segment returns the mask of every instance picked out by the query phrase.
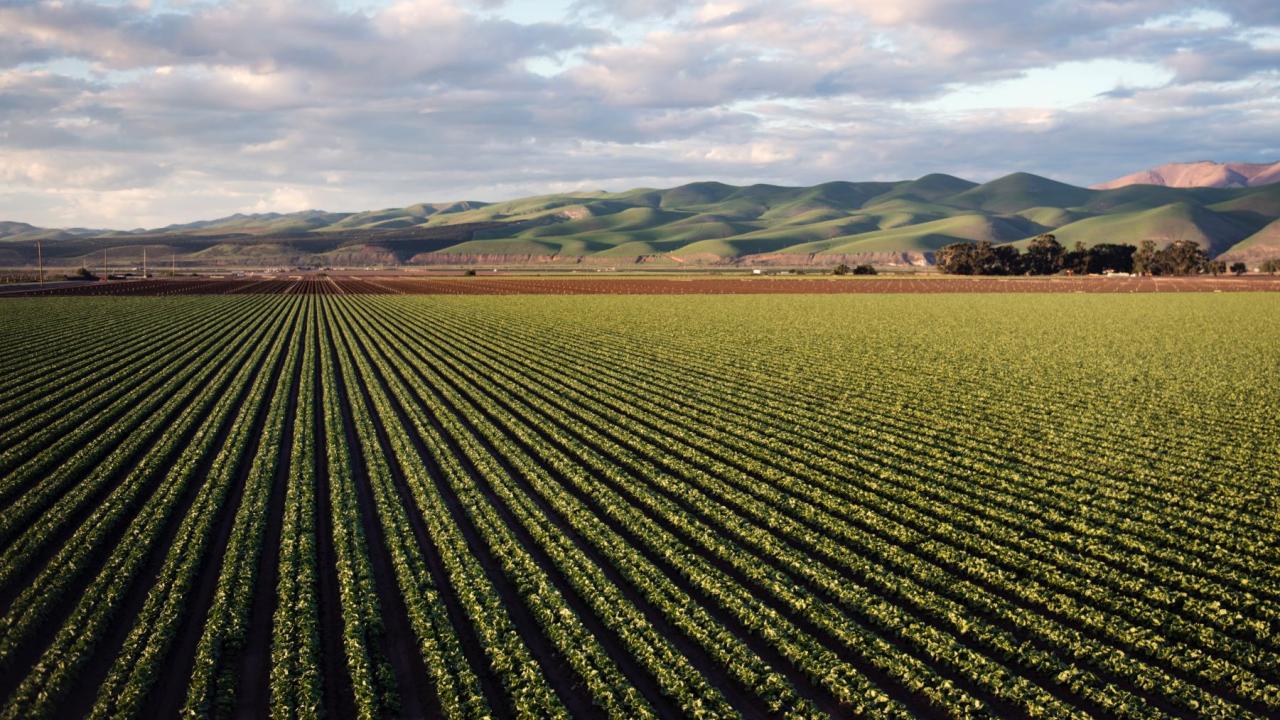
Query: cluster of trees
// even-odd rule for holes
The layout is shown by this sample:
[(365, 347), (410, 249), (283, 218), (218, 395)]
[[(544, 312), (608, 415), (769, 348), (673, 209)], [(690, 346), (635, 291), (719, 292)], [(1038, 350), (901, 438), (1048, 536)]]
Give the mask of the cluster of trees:
[(968, 275), (1050, 275), (1065, 271), (1075, 274), (1084, 274), (1106, 272), (1133, 272), (1135, 253), (1139, 249), (1131, 245), (1101, 244), (1087, 248), (1078, 242), (1073, 250), (1065, 249), (1052, 234), (1043, 234), (1031, 240), (1025, 253), (1010, 245), (994, 245), (989, 241), (956, 243), (945, 246), (935, 253), (935, 262), (944, 273)]
[(851, 268), (849, 265), (842, 263), (834, 268), (833, 274), (838, 275), (846, 275), (850, 274), (857, 275), (877, 275), (876, 269), (871, 264), (860, 264)]
[(1134, 271), (1140, 274), (1157, 275), (1221, 274), (1226, 272), (1225, 261), (1211, 261), (1200, 246), (1190, 240), (1177, 240), (1162, 249), (1157, 249), (1155, 241), (1145, 240), (1134, 254)]
[[(1221, 274), (1229, 271), (1224, 261), (1212, 261), (1200, 246), (1190, 240), (1178, 240), (1159, 250), (1154, 241), (1146, 240), (1139, 246), (1106, 243), (1088, 247), (1078, 242), (1071, 251), (1063, 247), (1052, 234), (1043, 234), (1031, 240), (1024, 253), (1010, 245), (994, 245), (989, 241), (955, 243), (945, 246), (935, 253), (935, 262), (944, 273), (966, 275), (1050, 275), (1063, 272), (1079, 275), (1112, 272), (1159, 275)], [(1240, 275), (1248, 269), (1243, 263), (1234, 263), (1229, 270)]]

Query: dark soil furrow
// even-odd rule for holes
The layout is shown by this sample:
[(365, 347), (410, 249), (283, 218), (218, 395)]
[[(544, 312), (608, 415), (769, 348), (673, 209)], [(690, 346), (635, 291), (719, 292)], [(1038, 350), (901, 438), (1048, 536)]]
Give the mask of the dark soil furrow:
[[(485, 650), (475, 629), (454, 593), (438, 549), (416, 507), (403, 472), (398, 463), (389, 462), (397, 498), (404, 507), (420, 550), (444, 604), (453, 630), (459, 640), (465, 657), (478, 678), (491, 710), (499, 717), (513, 717), (514, 713), (509, 700), (485, 655)], [(423, 459), (432, 457), (418, 437), (409, 434)], [(387, 445), (385, 436), (380, 431), (379, 441), (386, 457), (394, 458)], [(363, 391), (368, 402), (367, 390)]]
[[(163, 440), (169, 421), (185, 409), (179, 405), (166, 417), (166, 421), (155, 431), (99, 489), (89, 495), (72, 514), (70, 521), (64, 524), (49, 541), (38, 548), (13, 584), (0, 586), (0, 609), (7, 613), (10, 605), (24, 587), (37, 577), (47, 564), (76, 532), (103, 500), (109, 496), (129, 474), (136, 470), (142, 458)], [(201, 426), (198, 420), (186, 428), (172, 450), (156, 462), (155, 467), (163, 470), (187, 446)], [(131, 517), (122, 518), (108, 534), (107, 539), (101, 546), (104, 553), (110, 550), (128, 527)], [(133, 504), (133, 511), (140, 509), (158, 486), (161, 478), (154, 476), (145, 481), (147, 486)], [(248, 361), (251, 356), (247, 354), (234, 363), (221, 385), (222, 393), (227, 393), (235, 376)], [(218, 357), (210, 376), (216, 375), (235, 355), (230, 350)], [(103, 553), (91, 565), (92, 573), (97, 571), (97, 562), (106, 559)]]
[[(269, 712), (270, 649), (273, 619), (278, 601), (276, 590), (279, 580), (279, 561), (285, 492), (290, 476), (290, 459), (293, 455), (294, 425), (307, 419), (298, 417), (298, 407), (303, 353), (299, 351), (290, 372), (294, 378), (287, 406), (277, 464), (268, 501), (267, 517), (254, 584), (255, 594), (251, 605), (244, 651), (235, 659), (236, 671), (236, 717), (267, 717)], [(305, 334), (307, 326), (304, 317), (300, 331), (300, 344), (308, 342)]]
[[(507, 476), (527, 495), (554, 526), (574, 543), (575, 548), (601, 569), (604, 574), (665, 638), (698, 669), (705, 679), (719, 691), (746, 717), (766, 717), (767, 710), (757, 695), (727, 676), (702, 647), (695, 644), (668, 623), (664, 615), (650, 603), (589, 543), (534, 490), (523, 476), (478, 430), (472, 434), (504, 469)], [(609, 640), (615, 652), (622, 654), (633, 673), (641, 673), (652, 686), (650, 693), (661, 693), (660, 689), (643, 668), (636, 665), (614, 631), (600, 623), (586, 603), (577, 598), (576, 593), (550, 558), (546, 556), (487, 484), (483, 487), (486, 495), (527, 548), (533, 546), (533, 554), (543, 568), (556, 579), (561, 579), (564, 585), (556, 584), (575, 610), (595, 635)], [(392, 404), (397, 413), (397, 420), (406, 427), (411, 426), (404, 409), (392, 395)], [(510, 432), (503, 432), (507, 438), (534, 459), (539, 456)], [(501, 430), (503, 425), (479, 403), (474, 408)], [(838, 710), (838, 705), (828, 698), (812, 698), (821, 707), (826, 704), (828, 711)], [(428, 452), (420, 438), (411, 437), (420, 454)], [(463, 415), (457, 414), (464, 427), (474, 430), (474, 426)], [(551, 466), (545, 465), (545, 469), (564, 484), (563, 479)], [(430, 414), (425, 405), (419, 404), (419, 409), (425, 414)], [(447, 406), (449, 402), (440, 396), (440, 401)], [(449, 380), (441, 378), (442, 382), (452, 384)]]
[[(524, 602), (514, 584), (506, 575), (450, 485), (435, 467), (436, 460), (427, 448), (419, 446), (419, 452), (435, 483), (439, 493), (455, 522), (508, 612), (512, 622), (541, 668), (550, 685), (562, 702), (575, 717), (595, 717), (597, 710), (590, 695), (576, 673), (543, 632), (538, 622)], [(433, 416), (429, 416), (432, 421), (434, 430), (443, 438), (449, 437)], [(456, 446), (450, 448), (460, 460), (463, 456)], [(478, 477), (473, 467), (468, 469), (472, 477)]]
[[(240, 305), (233, 305), (182, 319), (182, 324), (176, 323), (159, 336), (149, 336), (130, 342), (122, 348), (105, 343), (109, 349), (98, 353), (74, 374), (66, 375), (47, 365), (41, 369), (44, 377), (54, 374), (60, 379), (53, 391), (41, 395), (32, 402), (22, 405), (20, 409), (0, 419), (0, 434), (6, 433), (37, 415), (59, 404), (115, 374), (133, 367), (149, 366), (158, 355), (172, 355), (174, 350), (199, 340), (203, 345), (208, 335), (217, 334), (219, 318), (236, 313)], [(113, 397), (125, 393), (133, 385), (120, 385), (109, 388)], [(199, 337), (191, 338), (193, 322), (203, 327)], [(149, 317), (137, 318), (136, 323), (150, 322)], [(148, 378), (139, 377), (135, 385)], [(161, 319), (165, 316), (161, 313), (156, 313)]]
[[(762, 656), (769, 660), (769, 664), (783, 672), (798, 690), (816, 701), (819, 706), (830, 709), (835, 701), (829, 694), (815, 686), (798, 667), (785, 658), (714, 601), (693, 585), (655, 553), (631, 530), (602, 512), (598, 517), (639, 551), (650, 563), (663, 570), (670, 580), (706, 608), (709, 613)], [(727, 563), (697, 544), (686, 539), (685, 545), (717, 569), (729, 576), (774, 610), (794, 623), (875, 683), (889, 695), (918, 714), (926, 717), (933, 711), (927, 700), (908, 691), (897, 682), (830, 637), (822, 630), (797, 615)], [(563, 438), (570, 437), (591, 447), (590, 442), (574, 434), (552, 418), (543, 416), (541, 425), (530, 423), (542, 438), (572, 458), (576, 452)], [(681, 532), (637, 499), (634, 491), (600, 477), (599, 481), (611, 487), (657, 526), (662, 527), (676, 537), (683, 537)], [(589, 507), (596, 504), (592, 497), (569, 482), (562, 486)], [(495, 405), (519, 415), (506, 400), (490, 394)], [(646, 487), (643, 479), (635, 478), (636, 487)], [(548, 432), (548, 427), (555, 427), (557, 432)]]
[[(1098, 633), (1061, 614), (1032, 606), (1024, 600), (1003, 591), (981, 578), (966, 578), (993, 596), (1018, 606), (1022, 610), (1048, 617), (1095, 640), (1104, 641)], [(1064, 702), (1085, 708), (1096, 714), (1103, 711), (1084, 698), (1073, 695), (1058, 684), (1051, 674), (1024, 668), (1010, 668)], [(806, 555), (815, 562), (834, 572), (843, 574), (849, 571), (821, 554), (815, 554), (812, 548), (801, 546), (797, 540), (785, 534), (775, 533), (779, 541)], [(749, 474), (755, 474), (756, 469), (726, 453), (717, 451), (715, 442), (708, 436), (708, 442), (698, 445), (697, 450)], [(1176, 710), (1162, 698), (1123, 679), (1111, 678), (1117, 685), (1157, 707), (1176, 714)], [(1022, 638), (1022, 630), (1010, 622), (981, 611), (970, 609), (994, 627)], [(803, 513), (786, 513), (794, 521), (819, 534), (827, 532), (822, 526)], [(718, 494), (716, 500), (743, 517), (754, 517), (753, 513), (728, 496)], [(663, 428), (652, 421), (637, 414), (623, 412), (631, 420), (656, 432), (662, 432)], [(809, 589), (827, 601), (838, 605), (840, 601), (824, 588), (814, 586)], [(1057, 650), (1033, 639), (1025, 639), (1034, 647), (1052, 654)], [(1190, 676), (1182, 678), (1200, 685), (1208, 692), (1215, 692), (1213, 686)], [(1246, 699), (1229, 696), (1232, 701), (1248, 707), (1258, 705)], [(963, 604), (966, 598), (957, 593), (943, 593)], [(934, 624), (933, 619), (916, 615), (920, 621)], [(895, 544), (888, 538), (876, 536), (877, 541)], [(615, 437), (614, 441), (629, 447), (626, 441)], [(1256, 712), (1260, 711), (1260, 706), (1249, 708)], [(902, 548), (908, 552), (917, 553), (911, 548)], [(985, 652), (980, 648), (971, 648), (976, 652)], [(764, 478), (756, 478), (762, 483), (768, 483)], [(955, 568), (947, 566), (949, 571), (959, 571)], [(892, 598), (886, 599), (892, 602), (900, 602)], [(639, 453), (644, 450), (631, 447)], [(778, 565), (785, 572), (788, 568)], [(779, 508), (778, 513), (787, 512)], [(998, 663), (1001, 658), (993, 657)], [(929, 562), (942, 562), (935, 559)]]
[[(775, 611), (789, 619), (861, 672), (870, 677), (889, 694), (905, 704), (925, 702), (893, 679), (823, 631), (757, 585), (736, 569), (697, 543), (693, 542), (688, 545), (711, 564), (732, 577)], [(540, 415), (544, 427), (555, 427), (558, 431), (548, 438), (571, 456), (576, 454), (571, 446), (555, 436), (568, 437), (586, 447), (590, 447), (621, 469), (626, 469), (629, 463), (564, 425), (554, 418)], [(1002, 708), (1007, 712), (1016, 712), (1013, 708), (977, 688), (971, 681), (959, 674), (942, 668), (934, 668), (940, 675), (985, 701), (994, 708)], [(705, 522), (710, 521), (703, 512), (685, 500), (663, 489), (651, 485), (640, 476), (625, 470), (633, 479), (635, 488), (645, 488), (675, 503), (685, 512)], [(601, 481), (611, 486), (657, 522), (658, 517), (636, 500), (635, 491), (602, 477)], [(908, 656), (916, 654), (898, 638), (886, 637), (872, 627), (865, 628)], [(774, 559), (761, 556), (762, 560), (790, 577), (791, 581), (801, 587), (807, 587), (807, 583)], [(678, 536), (683, 534), (668, 523), (662, 523)], [(509, 406), (508, 402), (496, 399), (504, 408)], [(709, 522), (714, 528), (715, 522)]]
[[(317, 353), (312, 382), (317, 391), (311, 421), (316, 437), (314, 456), (317, 480), (315, 513), (318, 604), (323, 704), (325, 717), (351, 718), (356, 716), (355, 701), (351, 677), (346, 663), (342, 634), (344, 626), (338, 580), (336, 554), (333, 543), (333, 526), (328, 457), (324, 450), (328, 445), (324, 421), (324, 404), (320, 398), (322, 357)], [(318, 343), (315, 338), (309, 338), (309, 342)]]
[[(556, 588), (592, 634), (596, 636), (609, 655), (626, 677), (664, 717), (676, 717), (679, 713), (662, 694), (655, 679), (632, 658), (615, 631), (601, 623), (586, 602), (582, 600), (559, 568), (515, 518), (465, 457), (458, 456), (477, 481), (477, 485), (505, 523), (548, 576)], [(402, 407), (387, 389), (383, 377), (375, 380), (382, 386), (397, 414), (397, 420), (406, 427), (411, 427)], [(419, 453), (429, 452), (421, 440), (410, 433), (410, 437)], [(448, 435), (442, 435), (455, 451), (460, 450)], [(381, 437), (385, 453), (390, 451), (390, 445)], [(493, 457), (501, 459), (500, 455), (495, 452)], [(503, 465), (513, 472), (509, 464)]]
[[(984, 577), (969, 577), (966, 572), (941, 558), (925, 558), (916, 548), (902, 547), (906, 551), (927, 562), (937, 563), (948, 571), (964, 577), (991, 595), (1036, 615), (1045, 617), (1104, 645), (1113, 644), (1100, 633), (1061, 613), (1048, 608), (1040, 608), (993, 585)], [(1207, 681), (1191, 673), (1172, 668), (1164, 668), (1170, 673), (1210, 694), (1218, 695), (1260, 714), (1266, 714), (1267, 709), (1257, 702), (1241, 695), (1234, 688)], [(1052, 674), (1023, 668), (1017, 672), (1065, 702), (1089, 707), (1088, 701), (1070, 694), (1057, 683)], [(718, 450), (715, 438), (692, 427), (685, 431), (706, 438), (696, 449), (751, 475), (757, 474), (757, 468), (739, 460), (729, 453)], [(1157, 707), (1173, 711), (1167, 700), (1129, 680), (1113, 677), (1112, 681), (1119, 687)], [(1010, 622), (978, 609), (972, 609), (986, 622), (1003, 631), (1021, 637), (1024, 632)], [(653, 420), (620, 404), (618, 413), (660, 434), (664, 429)], [(826, 531), (803, 512), (787, 513), (795, 521), (820, 534)], [(848, 571), (822, 555), (813, 555), (810, 548), (798, 547), (798, 551), (808, 553), (817, 562), (836, 572), (842, 573)], [(1055, 655), (1061, 651), (1039, 640), (1031, 639), (1030, 644), (1040, 651)], [(751, 514), (731, 499), (722, 496), (720, 500), (745, 517)], [(966, 605), (966, 598), (961, 594), (942, 589), (940, 593)], [(875, 535), (878, 542), (897, 543), (873, 529), (868, 527), (865, 531)], [(771, 465), (767, 459), (763, 463), (781, 472), (787, 471), (784, 467)], [(782, 542), (793, 545), (796, 541), (781, 535)], [(819, 594), (834, 602), (829, 593), (819, 590)], [(928, 528), (911, 525), (917, 530), (927, 534)]]
[(247, 391), (253, 382), (250, 375), (241, 386), (232, 389), (236, 398), (227, 416), (218, 427), (214, 441), (200, 462), (191, 482), (183, 490), (176, 505), (165, 520), (153, 551), (134, 577), (123, 601), (117, 609), (105, 635), (98, 643), (68, 695), (63, 711), (68, 717), (80, 717), (86, 715), (95, 701), (98, 688), (105, 678), (133, 627), (134, 620), (140, 613), (153, 583), (166, 558), (166, 550), (170, 547), (202, 484), (206, 479), (219, 450), (226, 442), (233, 424), (249, 398)]
[[(365, 456), (352, 414), (344, 373), (335, 369), (336, 388), (341, 410), (341, 418), (350, 455), (349, 463), (356, 492), (364, 534), (368, 541), (368, 550), (383, 627), (376, 640), (378, 652), (389, 662), (395, 675), (396, 689), (403, 713), (408, 717), (423, 717), (440, 713), (436, 696), (431, 691), (430, 679), (417, 646), (406, 608), (396, 582), (395, 573), (375, 504)], [(337, 358), (337, 353), (346, 351), (336, 347), (337, 341), (330, 336), (329, 356)], [(382, 447), (383, 455), (388, 454), (388, 448)]]
[[(252, 419), (249, 439), (236, 459), (235, 472), (227, 498), (223, 503), (212, 533), (212, 540), (206, 548), (197, 578), (193, 584), (185, 608), (185, 621), (168, 650), (168, 681), (159, 683), (152, 691), (143, 707), (142, 716), (147, 717), (176, 717), (182, 708), (187, 689), (185, 682), (174, 682), (191, 676), (200, 639), (213, 602), (230, 537), (254, 460), (259, 450), (271, 404), (271, 397), (264, 397)], [(270, 377), (266, 387), (275, 391), (279, 386), (287, 352), (282, 349), (277, 360), (270, 369)], [(301, 320), (295, 317), (293, 325), (281, 331), (290, 335)], [(273, 586), (268, 586), (267, 595)]]

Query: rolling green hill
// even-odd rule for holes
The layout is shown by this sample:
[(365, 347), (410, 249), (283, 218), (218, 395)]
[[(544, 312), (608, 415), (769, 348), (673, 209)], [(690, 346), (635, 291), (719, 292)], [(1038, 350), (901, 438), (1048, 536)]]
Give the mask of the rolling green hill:
[(1262, 229), (1229, 248), (1221, 257), (1231, 260), (1260, 261), (1276, 258), (1280, 258), (1280, 219), (1271, 222)]
[(1150, 209), (1115, 213), (1088, 218), (1056, 228), (1054, 232), (1060, 242), (1069, 247), (1079, 241), (1088, 246), (1115, 241), (1154, 240), (1161, 246), (1179, 240), (1191, 240), (1205, 248), (1210, 254), (1218, 255), (1258, 230), (1192, 202), (1182, 201)]
[(1132, 184), (1108, 190), (1085, 189), (1027, 173), (1016, 173), (982, 184), (939, 173), (901, 182), (830, 182), (808, 187), (697, 182), (669, 189), (639, 188), (622, 192), (576, 192), (489, 203), (470, 201), (431, 203), (353, 213), (306, 212), (244, 215), (136, 231), (49, 230), (18, 222), (0, 222), (0, 263), (33, 263), (37, 239), (50, 265), (98, 264), (104, 251), (117, 264), (139, 263), (144, 246), (155, 258), (186, 264), (264, 266), (557, 263), (562, 264), (828, 264), (858, 260), (883, 263), (928, 264), (939, 247), (958, 241), (1022, 242), (1042, 232), (1054, 232), (1064, 245), (1193, 240), (1215, 255), (1255, 259), (1280, 252), (1280, 185), (1242, 188), (1180, 188)]
[(1046, 206), (1066, 208), (1083, 206), (1094, 198), (1096, 191), (1080, 188), (1026, 173), (1015, 173), (940, 200), (951, 205), (1002, 214), (1014, 213), (1031, 207)]

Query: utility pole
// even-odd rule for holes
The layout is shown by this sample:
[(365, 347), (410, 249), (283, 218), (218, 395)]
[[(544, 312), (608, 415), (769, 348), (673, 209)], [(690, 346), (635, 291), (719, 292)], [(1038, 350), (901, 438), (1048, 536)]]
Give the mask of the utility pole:
[(38, 281), (41, 286), (44, 282), (43, 272), (42, 251), (41, 241), (38, 238), (36, 241), (38, 265)]
[(171, 252), (171, 277), (176, 277), (176, 253)]
[(147, 279), (147, 253), (146, 248), (144, 245), (143, 250), (142, 274), (143, 280)]
[(108, 280), (107, 249), (105, 247), (103, 250), (103, 269), (102, 282), (107, 282)]

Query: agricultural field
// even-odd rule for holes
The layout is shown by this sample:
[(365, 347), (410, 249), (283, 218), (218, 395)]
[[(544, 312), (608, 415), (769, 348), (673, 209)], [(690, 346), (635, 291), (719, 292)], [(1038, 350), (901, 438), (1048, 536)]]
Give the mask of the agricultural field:
[(1266, 718), (1280, 716), (1280, 300), (1276, 292), (813, 294), (465, 294), (354, 279), (229, 288), (166, 285), (168, 296), (0, 298), (0, 720), (75, 717), (575, 717), (579, 718), (952, 717)]

